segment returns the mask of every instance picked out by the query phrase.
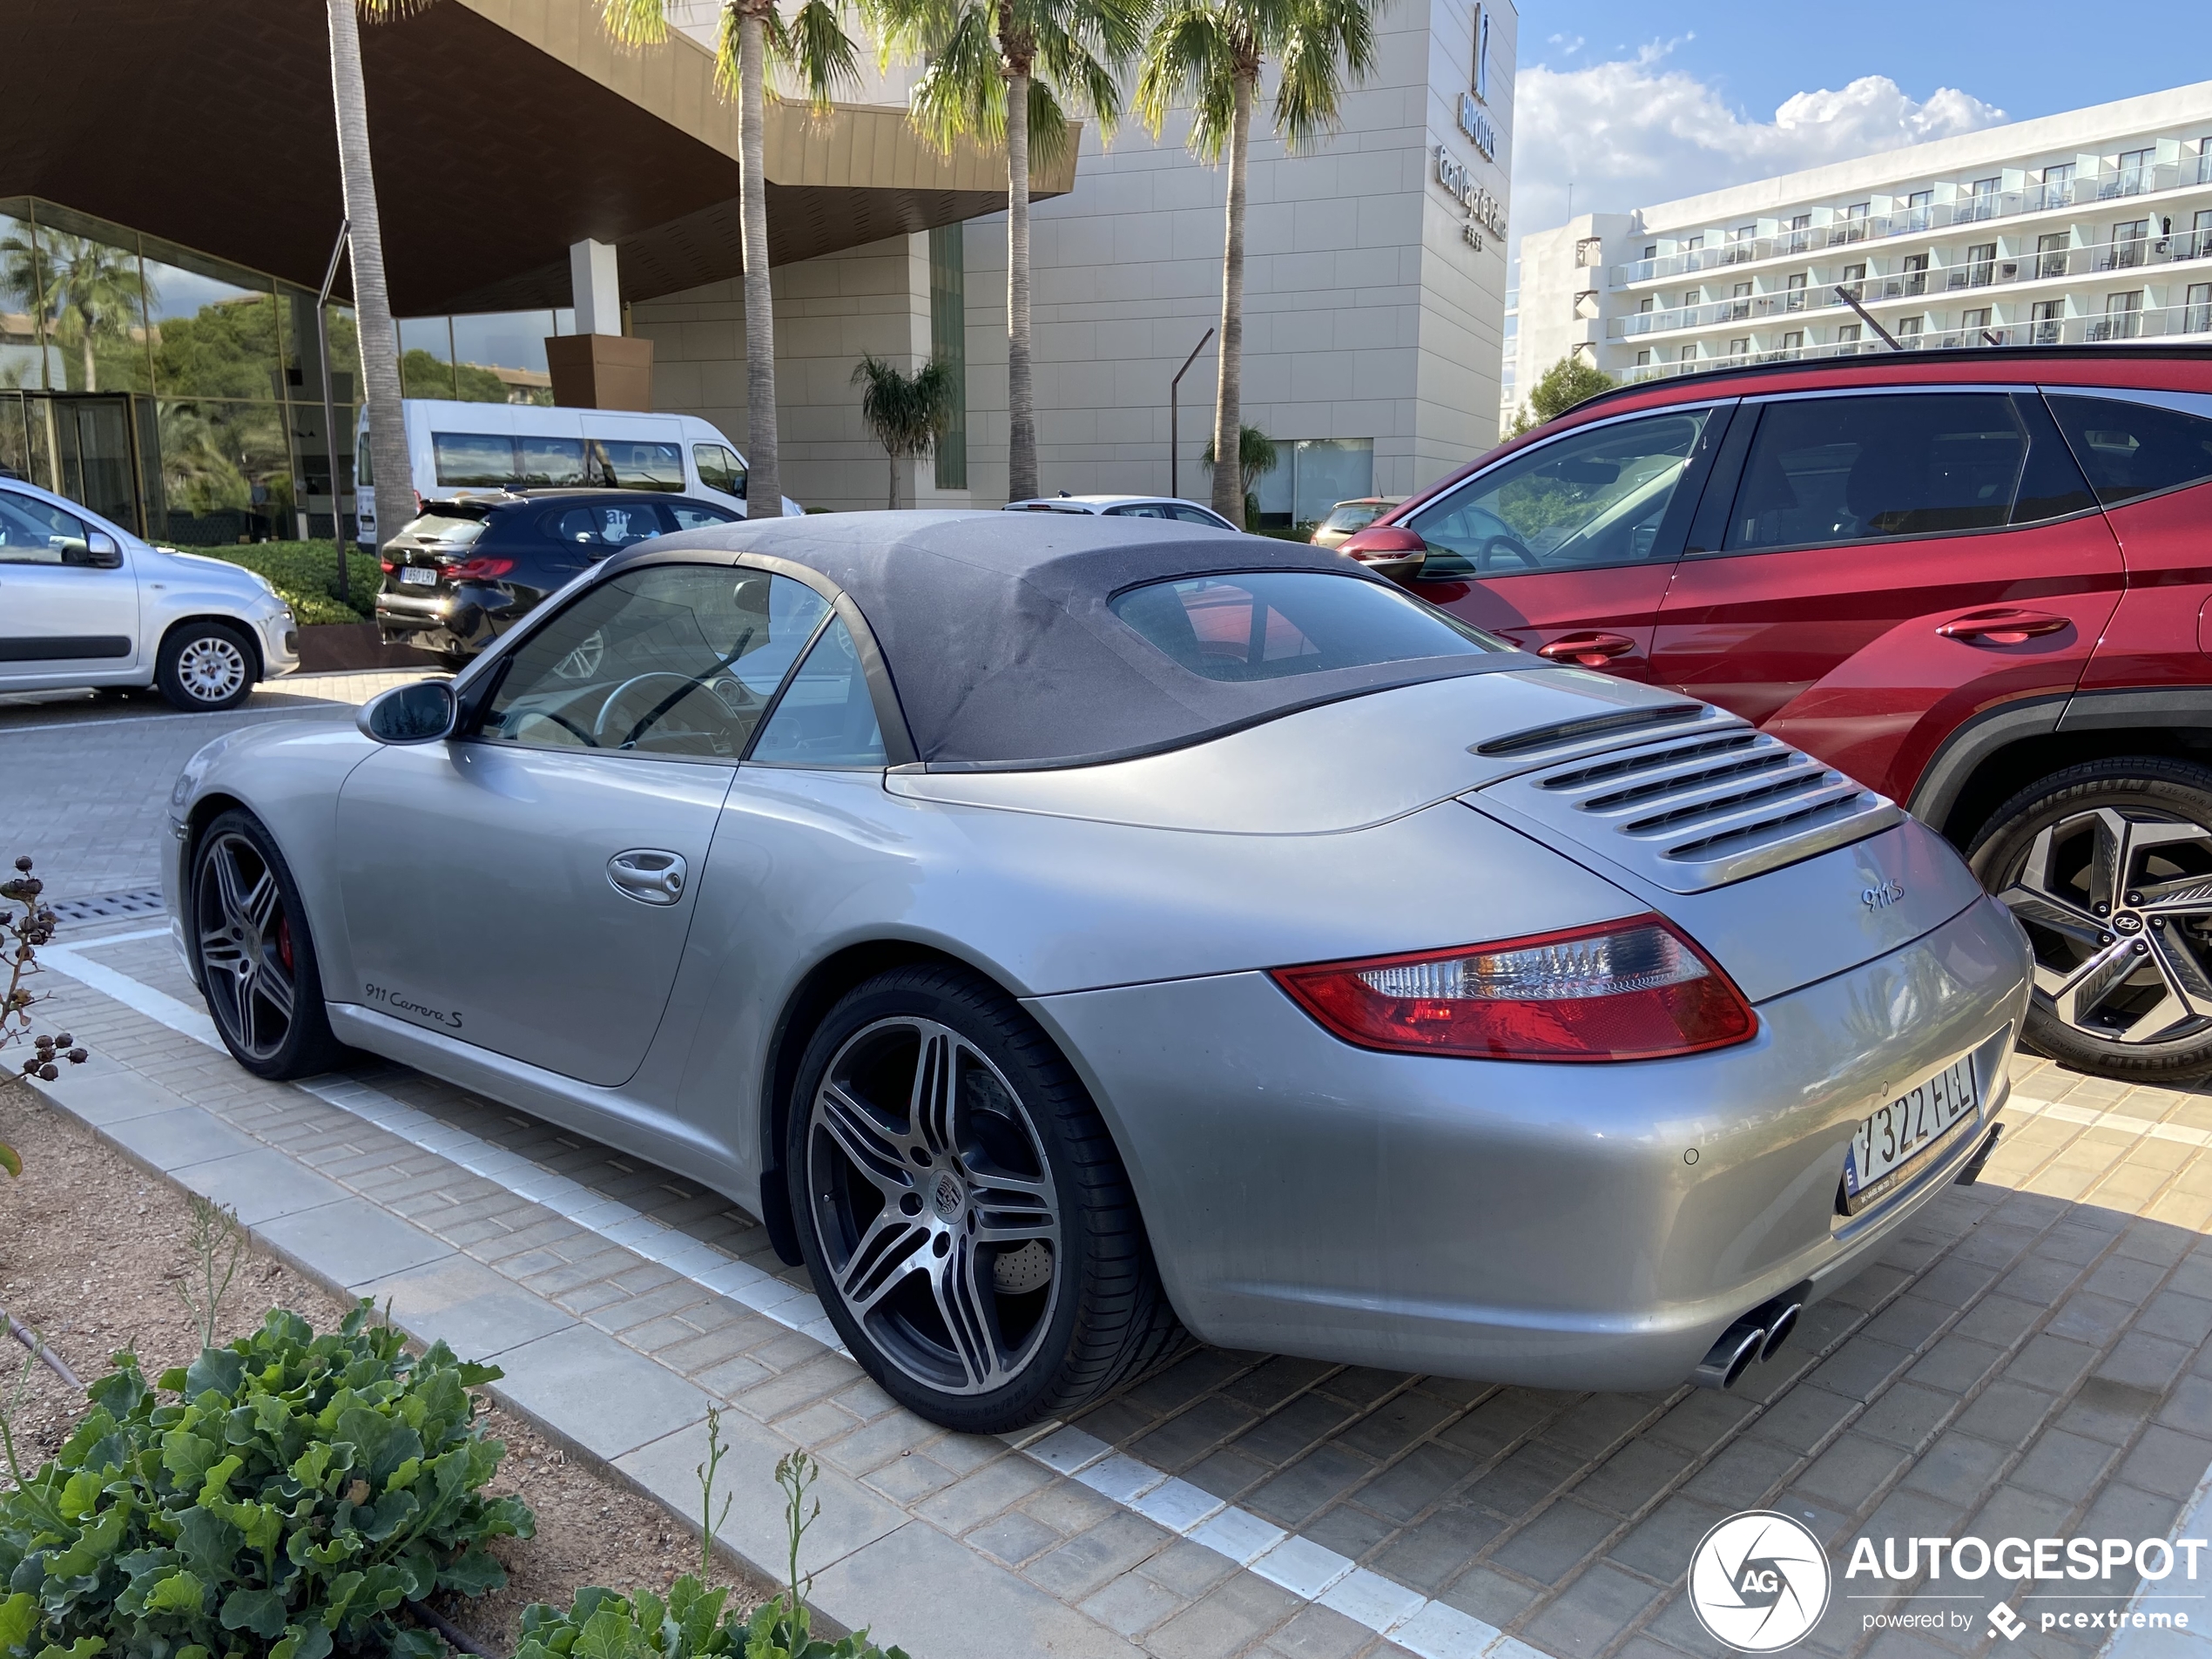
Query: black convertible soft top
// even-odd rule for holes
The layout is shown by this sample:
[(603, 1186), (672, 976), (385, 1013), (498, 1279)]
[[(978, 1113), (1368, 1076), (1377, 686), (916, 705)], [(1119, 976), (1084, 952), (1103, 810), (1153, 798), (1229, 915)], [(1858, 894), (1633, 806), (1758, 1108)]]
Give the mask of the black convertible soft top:
[(1422, 680), (1538, 664), (1502, 644), (1483, 653), (1426, 657), (1271, 678), (1224, 682), (1190, 671), (1148, 643), (1108, 607), (1116, 595), (1152, 582), (1242, 571), (1309, 570), (1391, 587), (1332, 550), (1153, 520), (1073, 515), (979, 512), (826, 514), (706, 529), (653, 540), (623, 563), (708, 550), (783, 559), (817, 572), (853, 600), (875, 637), (919, 759), (934, 770), (1028, 768), (1092, 763), (1173, 748), (1299, 708)]

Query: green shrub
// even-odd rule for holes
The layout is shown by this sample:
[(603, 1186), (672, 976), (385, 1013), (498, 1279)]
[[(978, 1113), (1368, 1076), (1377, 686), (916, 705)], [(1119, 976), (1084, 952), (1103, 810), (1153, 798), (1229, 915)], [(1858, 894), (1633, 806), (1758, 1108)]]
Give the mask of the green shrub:
[[(581, 1589), (565, 1611), (541, 1602), (524, 1608), (516, 1659), (907, 1659), (901, 1649), (876, 1647), (865, 1632), (833, 1640), (813, 1636), (804, 1598), (813, 1581), (798, 1566), (804, 1534), (819, 1513), (819, 1501), (808, 1507), (806, 1492), (819, 1474), (818, 1464), (802, 1449), (780, 1460), (774, 1474), (786, 1495), (788, 1588), (757, 1609), (748, 1622), (725, 1608), (728, 1589), (707, 1588), (699, 1577), (688, 1574), (677, 1580), (664, 1597), (642, 1589), (628, 1596), (597, 1586)], [(698, 1467), (704, 1498), (703, 1561), (711, 1556), (714, 1534), (714, 1471), (721, 1458), (718, 1412), (709, 1413), (709, 1460)]]
[(410, 1359), (397, 1330), (372, 1321), (373, 1305), (364, 1300), (336, 1332), (317, 1336), (298, 1314), (272, 1310), (260, 1328), (148, 1385), (132, 1353), (117, 1354), (115, 1371), (87, 1389), (92, 1408), (54, 1459), (25, 1477), (0, 1420), (15, 1487), (0, 1507), (0, 1656), (22, 1659), (324, 1659), (337, 1644), (417, 1659), (444, 1653), (438, 1638), (393, 1619), (401, 1602), (445, 1590), (475, 1596), (504, 1584), (504, 1568), (483, 1547), (494, 1536), (530, 1536), (534, 1517), (518, 1497), (482, 1498), (505, 1447), (480, 1434), (468, 1388), (501, 1375), (496, 1368), (460, 1364), (442, 1342)]
[(375, 555), (351, 550), (348, 556), (349, 599), (341, 603), (335, 595), (336, 548), (332, 541), (271, 542), (188, 550), (244, 567), (266, 577), (289, 604), (300, 624), (357, 624), (373, 618), (374, 597), (381, 583), (381, 567)]

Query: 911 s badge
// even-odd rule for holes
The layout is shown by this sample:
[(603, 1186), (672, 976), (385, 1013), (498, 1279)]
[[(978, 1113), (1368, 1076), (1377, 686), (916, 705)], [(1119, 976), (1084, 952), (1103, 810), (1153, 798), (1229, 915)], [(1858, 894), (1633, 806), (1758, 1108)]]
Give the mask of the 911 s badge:
[(1878, 911), (1893, 906), (1903, 899), (1905, 893), (1904, 884), (1900, 880), (1891, 879), (1865, 887), (1860, 895), (1862, 905), (1870, 911)]

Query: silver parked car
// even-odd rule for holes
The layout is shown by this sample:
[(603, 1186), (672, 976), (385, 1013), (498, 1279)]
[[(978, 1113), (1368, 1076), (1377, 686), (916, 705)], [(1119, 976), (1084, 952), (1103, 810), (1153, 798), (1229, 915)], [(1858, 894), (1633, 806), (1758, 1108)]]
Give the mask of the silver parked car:
[(177, 784), (170, 900), (178, 939), (232, 1052), (267, 1077), (327, 1067), (343, 1043), (389, 1057), (700, 1177), (762, 1216), (790, 1261), (804, 1260), (846, 1344), (887, 1391), (942, 1424), (990, 1432), (1066, 1413), (1163, 1352), (1180, 1325), (1221, 1345), (1581, 1390), (1729, 1381), (1990, 1146), (2030, 978), (2020, 933), (1939, 838), (1837, 772), (1709, 705), (1521, 654), (1325, 550), (1092, 516), (844, 515), (688, 532), (610, 558), (551, 600), (458, 678), (387, 691), (351, 727), (253, 726), (201, 751)]

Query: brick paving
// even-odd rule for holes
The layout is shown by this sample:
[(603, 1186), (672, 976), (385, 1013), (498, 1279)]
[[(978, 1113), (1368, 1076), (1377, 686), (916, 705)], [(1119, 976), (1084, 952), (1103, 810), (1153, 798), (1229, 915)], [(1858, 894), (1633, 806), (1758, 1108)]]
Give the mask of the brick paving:
[[(1821, 1656), (2096, 1652), (2100, 1632), (1993, 1636), (1980, 1615), (2001, 1598), (2028, 1617), (2061, 1585), (1874, 1583), (1842, 1575), (1857, 1538), (2161, 1536), (2175, 1525), (2212, 1458), (2212, 1094), (2123, 1086), (2020, 1060), (2006, 1136), (1979, 1185), (1942, 1196), (1852, 1284), (1810, 1310), (1784, 1352), (1729, 1394), (1687, 1389), (1633, 1396), (1542, 1393), (1200, 1347), (1079, 1417), (1075, 1428), (1366, 1570), (1322, 1603), (1209, 1548), (998, 1440), (948, 1435), (900, 1412), (844, 1356), (686, 1275), (515, 1190), (542, 1170), (695, 1241), (709, 1259), (742, 1262), (790, 1278), (745, 1211), (679, 1176), (401, 1069), (366, 1064), (357, 1080), (516, 1158), (518, 1176), (493, 1180), (292, 1087), (260, 1083), (206, 1048), (84, 988), (62, 983), (55, 1008), (100, 1051), (438, 1238), (756, 1420), (808, 1444), (834, 1469), (990, 1566), (1150, 1655), (1357, 1658), (1413, 1651), (1376, 1635), (1368, 1597), (1433, 1598), (1506, 1633), (1492, 1653), (1648, 1659), (1721, 1652), (1689, 1613), (1682, 1588), (1691, 1548), (1718, 1519), (1752, 1507), (1800, 1518), (1827, 1546), (1837, 1573), (1830, 1611), (1804, 1645)], [(103, 929), (66, 942), (181, 1001), (196, 1000), (163, 941), (98, 945)], [(1921, 1589), (1972, 1595), (1970, 1625), (1955, 1635), (1867, 1631), (1865, 1615), (1948, 1604), (1906, 1599)], [(2119, 1575), (2101, 1584), (2094, 1606), (2123, 1603), (2137, 1587)]]

